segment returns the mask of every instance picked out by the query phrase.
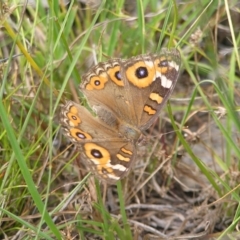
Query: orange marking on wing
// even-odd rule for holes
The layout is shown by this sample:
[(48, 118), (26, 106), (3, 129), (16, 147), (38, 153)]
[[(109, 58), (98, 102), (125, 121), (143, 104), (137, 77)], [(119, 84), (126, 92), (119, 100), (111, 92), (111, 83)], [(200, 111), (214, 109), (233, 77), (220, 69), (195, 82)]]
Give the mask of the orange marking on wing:
[(74, 138), (79, 141), (92, 139), (91, 135), (85, 132), (84, 132), (77, 128), (73, 128), (68, 131), (70, 131), (70, 135)]
[(99, 90), (103, 89), (105, 87), (105, 83), (108, 81), (108, 77), (106, 72), (101, 73), (98, 77), (97, 75), (91, 77), (90, 81), (89, 82), (86, 86), (86, 89), (89, 90), (95, 90), (93, 89)]
[(159, 105), (161, 103), (163, 99), (159, 94), (155, 93), (151, 93), (149, 97), (152, 101), (156, 101)]
[[(140, 88), (144, 88), (149, 86), (154, 80), (154, 77), (156, 72), (153, 64), (152, 61), (139, 61), (141, 62), (137, 62), (133, 65), (127, 68), (126, 72), (126, 76), (129, 81), (134, 85)], [(141, 68), (148, 70), (147, 71), (147, 76), (142, 78), (137, 77), (136, 75), (136, 71)]]
[(111, 80), (119, 86), (124, 86), (124, 84), (122, 80), (117, 78), (116, 75), (117, 72), (120, 72), (120, 66), (116, 66), (114, 67), (109, 69), (107, 72)]
[(127, 154), (132, 155), (133, 154), (132, 151), (125, 149), (126, 148), (121, 148), (121, 151)]
[(75, 106), (71, 106), (69, 109), (69, 112), (66, 114), (69, 121), (70, 126), (74, 126), (74, 127), (81, 123), (81, 119), (77, 116), (78, 110)]
[(147, 105), (144, 106), (144, 111), (148, 113), (150, 115), (154, 115), (156, 112), (156, 110), (151, 107)]
[(118, 154), (116, 155), (119, 160), (122, 161), (129, 162), (130, 160), (131, 159), (123, 156), (124, 155)]

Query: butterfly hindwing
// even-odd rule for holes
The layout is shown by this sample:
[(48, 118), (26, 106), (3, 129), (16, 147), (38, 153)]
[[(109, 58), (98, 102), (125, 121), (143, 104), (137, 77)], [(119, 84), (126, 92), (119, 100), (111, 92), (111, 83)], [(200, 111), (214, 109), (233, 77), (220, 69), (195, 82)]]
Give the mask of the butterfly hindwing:
[(94, 116), (85, 108), (69, 100), (61, 109), (60, 117), (60, 121), (65, 135), (70, 138), (72, 142), (76, 144), (79, 148), (82, 158), (84, 158), (92, 170), (94, 172), (102, 179), (112, 182), (122, 178), (128, 171), (136, 155), (133, 142), (123, 137), (116, 132), (116, 130), (110, 128)]

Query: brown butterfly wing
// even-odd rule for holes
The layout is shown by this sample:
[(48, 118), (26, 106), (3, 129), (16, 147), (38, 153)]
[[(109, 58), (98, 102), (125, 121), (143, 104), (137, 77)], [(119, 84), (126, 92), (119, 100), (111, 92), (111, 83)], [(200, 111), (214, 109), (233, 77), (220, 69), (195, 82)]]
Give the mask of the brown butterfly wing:
[(100, 63), (89, 70), (82, 78), (82, 82), (80, 86), (80, 89), (84, 94), (88, 100), (88, 102), (93, 109), (102, 120), (108, 125), (112, 127), (118, 128), (119, 124), (123, 121), (130, 123), (134, 123), (135, 115), (129, 114), (131, 108), (128, 104), (128, 99), (126, 99), (125, 87), (120, 75), (120, 65), (123, 61), (120, 59), (111, 59), (109, 62)]
[(83, 76), (83, 81), (80, 87), (91, 105), (101, 119), (110, 126), (118, 128), (120, 132), (128, 138), (137, 139), (140, 134), (139, 132), (148, 128), (158, 116), (160, 111), (170, 96), (175, 86), (178, 77), (180, 65), (180, 53), (175, 49), (170, 50), (162, 50), (160, 54), (156, 55), (149, 54), (133, 57), (127, 60), (114, 59), (104, 63), (100, 63)]
[(109, 127), (91, 114), (87, 109), (69, 100), (65, 105), (61, 107), (60, 116), (60, 121), (65, 135), (74, 143), (79, 147), (81, 156), (86, 162), (93, 172), (102, 180), (112, 183), (124, 177), (130, 168), (134, 160), (136, 154), (135, 146), (133, 142), (121, 136), (113, 129)]
[(125, 84), (126, 94), (132, 108), (131, 112), (136, 115), (136, 126), (142, 131), (146, 129), (155, 121), (171, 94), (176, 84), (178, 77), (180, 68), (181, 60), (179, 52), (175, 49), (169, 50), (164, 49), (160, 54), (154, 54), (142, 55), (133, 58), (123, 63), (122, 72), (123, 80)]

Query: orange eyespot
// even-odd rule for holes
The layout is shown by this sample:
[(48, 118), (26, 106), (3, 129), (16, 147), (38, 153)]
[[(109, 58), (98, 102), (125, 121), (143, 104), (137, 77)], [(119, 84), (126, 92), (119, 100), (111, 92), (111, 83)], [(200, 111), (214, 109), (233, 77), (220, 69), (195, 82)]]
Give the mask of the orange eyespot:
[(116, 66), (114, 67), (109, 69), (107, 72), (111, 80), (119, 86), (124, 86), (120, 72), (120, 66)]
[(91, 78), (89, 82), (86, 86), (86, 89), (89, 90), (95, 90), (93, 89), (99, 90), (103, 89), (105, 85), (108, 80), (108, 77), (106, 72), (101, 73), (99, 76), (96, 75), (92, 77)]
[(155, 71), (154, 66), (152, 61), (139, 61), (141, 62), (137, 62), (133, 65), (127, 68), (126, 72), (126, 76), (129, 81), (130, 82), (134, 85), (140, 88), (144, 88), (149, 86), (155, 79)]
[(91, 135), (77, 128), (74, 128), (70, 129), (70, 134), (75, 140), (79, 141), (92, 139)]

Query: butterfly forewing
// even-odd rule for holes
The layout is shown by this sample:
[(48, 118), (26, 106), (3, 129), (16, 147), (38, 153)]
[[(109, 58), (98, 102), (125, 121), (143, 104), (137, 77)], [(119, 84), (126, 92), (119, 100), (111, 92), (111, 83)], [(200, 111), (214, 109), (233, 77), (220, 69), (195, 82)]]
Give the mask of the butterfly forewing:
[(145, 98), (145, 102), (141, 116), (139, 126), (142, 131), (148, 128), (156, 119), (158, 117), (161, 110), (169, 98), (176, 84), (178, 78), (180, 67), (180, 56), (178, 50), (167, 51), (166, 49), (164, 53), (163, 51), (160, 55), (151, 55), (152, 60), (154, 67), (154, 76), (153, 81), (149, 87), (148, 98)]
[(97, 114), (106, 124), (116, 128), (123, 119), (127, 122), (134, 122), (130, 119), (136, 118), (130, 114), (130, 107), (128, 104), (129, 101), (126, 97), (126, 88), (121, 77), (120, 69), (121, 59), (112, 59), (107, 62), (98, 64), (85, 74), (83, 75), (81, 84), (80, 89), (84, 94), (88, 100), (89, 105), (92, 107)]

